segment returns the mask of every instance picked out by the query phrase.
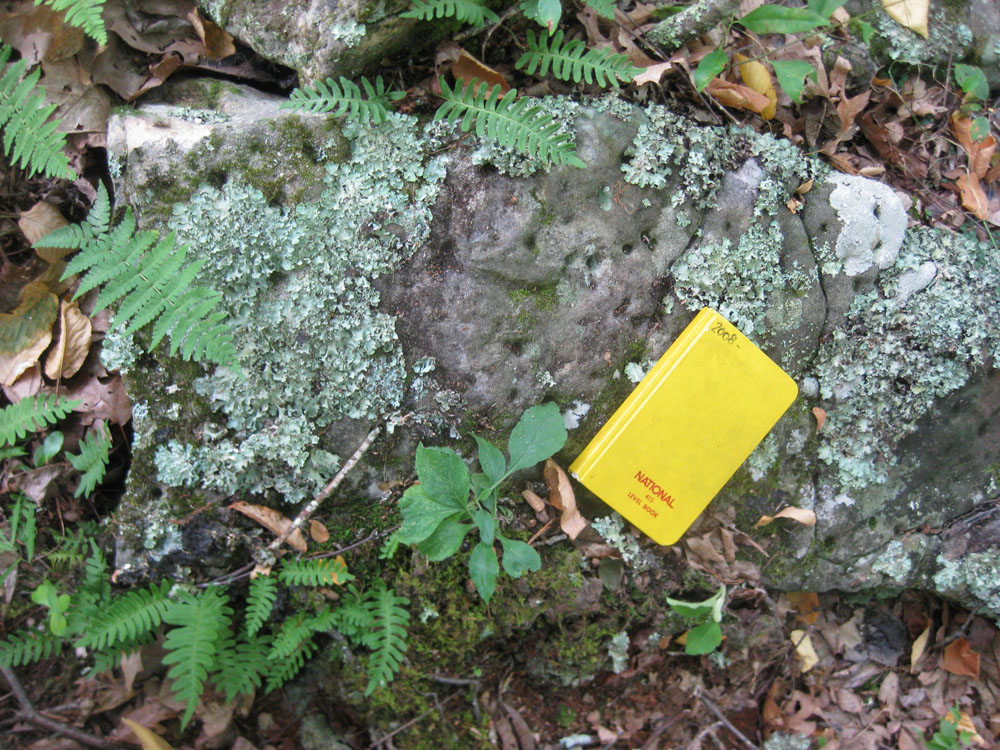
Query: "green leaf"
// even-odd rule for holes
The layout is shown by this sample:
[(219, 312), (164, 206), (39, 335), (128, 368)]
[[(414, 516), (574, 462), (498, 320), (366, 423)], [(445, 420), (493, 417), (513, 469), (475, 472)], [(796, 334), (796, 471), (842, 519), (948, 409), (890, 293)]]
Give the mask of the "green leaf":
[(549, 33), (553, 33), (558, 25), (562, 12), (561, 0), (538, 0), (536, 20), (539, 24), (548, 29)]
[(716, 622), (712, 621), (698, 626), (688, 631), (685, 646), (685, 653), (689, 655), (700, 655), (712, 652), (721, 644), (722, 638), (721, 626)]
[(565, 443), (567, 435), (563, 419), (555, 403), (550, 402), (527, 409), (512, 431), (509, 440), (509, 450), (511, 461), (508, 474), (544, 461), (558, 451)]
[(509, 539), (501, 535), (499, 539), (503, 550), (502, 564), (505, 571), (513, 578), (518, 578), (526, 572), (537, 572), (541, 566), (541, 559), (537, 551), (525, 542)]
[(710, 81), (721, 72), (726, 67), (728, 60), (726, 53), (721, 49), (717, 49), (704, 57), (699, 63), (694, 74), (694, 81), (698, 92), (703, 91)]
[(399, 508), (403, 517), (402, 526), (394, 533), (401, 544), (417, 544), (430, 536), (445, 519), (458, 513), (454, 507), (442, 505), (427, 495), (423, 485), (415, 485), (408, 488), (399, 502)]
[(749, 30), (759, 34), (795, 34), (805, 32), (828, 24), (826, 17), (820, 15), (808, 8), (794, 8), (771, 5), (764, 5), (752, 11), (737, 21)]
[(796, 60), (789, 61), (773, 61), (772, 64), (779, 84), (794, 102), (801, 103), (805, 77), (810, 77), (816, 82), (817, 74), (815, 68), (808, 62)]
[(970, 135), (973, 140), (977, 142), (985, 138), (990, 132), (990, 123), (988, 118), (984, 116), (978, 116), (973, 121), (970, 130)]
[(443, 521), (432, 534), (418, 545), (418, 551), (427, 556), (430, 561), (437, 562), (444, 560), (454, 555), (460, 547), (466, 535), (474, 526), (463, 521), (461, 514), (457, 513)]
[(469, 565), (470, 575), (477, 590), (484, 601), (488, 604), (496, 588), (496, 583), (499, 573), (499, 562), (494, 548), (481, 542), (474, 547), (470, 556)]
[(442, 505), (448, 506), (455, 510), (466, 510), (470, 487), (470, 478), (468, 469), (461, 457), (451, 449), (434, 447), (428, 448), (421, 444), (417, 447), (415, 464), (418, 478), (427, 496)]
[(484, 472), (489, 479), (491, 484), (497, 484), (502, 480), (506, 472), (506, 460), (502, 451), (488, 441), (478, 436), (474, 436), (478, 446), (479, 456), (479, 462)]
[(496, 520), (488, 510), (480, 509), (473, 512), (473, 518), (479, 528), (481, 541), (488, 545), (492, 545), (496, 537), (497, 525)]
[(847, 0), (808, 0), (808, 9), (821, 18), (829, 19), (834, 11), (843, 6)]
[(989, 97), (989, 86), (985, 75), (981, 69), (977, 67), (956, 63), (954, 69), (955, 79), (958, 84), (967, 95), (980, 101), (986, 101)]
[(37, 447), (33, 454), (33, 462), (36, 468), (44, 465), (56, 455), (62, 448), (64, 440), (63, 432), (55, 431), (48, 435), (41, 445)]
[(717, 622), (721, 620), (726, 591), (724, 585), (720, 585), (719, 590), (712, 596), (702, 602), (687, 602), (666, 597), (666, 601), (671, 608), (679, 614), (685, 617), (697, 618), (711, 615), (712, 619)]
[(852, 19), (852, 23), (856, 23), (860, 30), (863, 42), (867, 45), (875, 34), (876, 32), (873, 26), (864, 21), (857, 19)]

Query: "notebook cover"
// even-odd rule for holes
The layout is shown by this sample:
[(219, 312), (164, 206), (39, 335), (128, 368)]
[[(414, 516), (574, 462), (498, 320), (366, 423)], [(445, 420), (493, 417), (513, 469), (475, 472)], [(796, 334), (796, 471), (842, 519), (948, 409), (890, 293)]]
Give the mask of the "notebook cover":
[(703, 307), (569, 468), (575, 478), (656, 542), (665, 546), (676, 542), (761, 441), (797, 396), (797, 385), (782, 369), (716, 311)]

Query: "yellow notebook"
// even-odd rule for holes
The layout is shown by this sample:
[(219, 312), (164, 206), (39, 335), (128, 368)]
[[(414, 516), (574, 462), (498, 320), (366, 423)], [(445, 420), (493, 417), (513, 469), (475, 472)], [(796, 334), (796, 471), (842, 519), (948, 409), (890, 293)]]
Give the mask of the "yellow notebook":
[(660, 545), (675, 544), (797, 397), (797, 385), (783, 370), (716, 311), (704, 307), (679, 336), (569, 468), (574, 477)]

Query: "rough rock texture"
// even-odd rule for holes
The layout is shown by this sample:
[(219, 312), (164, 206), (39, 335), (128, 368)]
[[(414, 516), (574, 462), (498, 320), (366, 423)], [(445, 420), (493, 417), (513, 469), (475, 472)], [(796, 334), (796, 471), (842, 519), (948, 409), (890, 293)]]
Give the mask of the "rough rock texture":
[[(187, 202), (173, 207), (169, 225), (208, 256), (207, 273), (226, 294), (239, 327), (247, 385), (222, 372), (204, 374), (140, 359), (125, 365), (138, 409), (136, 465), (121, 515), (168, 516), (239, 493), (279, 502), (307, 496), (379, 415), (410, 413), (354, 479), (381, 499), (375, 481), (405, 478), (414, 442), (490, 428), (504, 432), (528, 405), (554, 399), (577, 424), (561, 459), (572, 459), (701, 305), (716, 306), (798, 380), (802, 396), (712, 505), (712, 513), (734, 507), (738, 527), (771, 544), (775, 556), (764, 572), (772, 584), (794, 589), (931, 587), (1000, 615), (1000, 557), (988, 541), (997, 520), (1000, 377), (990, 366), (1000, 351), (997, 255), (971, 239), (906, 225), (897, 196), (880, 183), (836, 175), (801, 157), (792, 145), (746, 131), (697, 126), (655, 106), (641, 112), (609, 99), (581, 105), (547, 99), (546, 106), (576, 132), (578, 151), (589, 168), (540, 171), (528, 160), (475, 145), (443, 149), (455, 134), (439, 123), (421, 132), (414, 120), (398, 116), (385, 128), (351, 127), (261, 110), (261, 128), (241, 127), (241, 139), (289, 126), (318, 135), (312, 144), (279, 141), (280, 161), (308, 152), (321, 176), (315, 191), (274, 192), (270, 203), (252, 189), (261, 176), (236, 168), (207, 180)], [(115, 123), (109, 146), (119, 161), (126, 200), (142, 199), (143, 215), (164, 216), (145, 174), (167, 172), (215, 137), (215, 152), (226, 152), (226, 123), (207, 127), (199, 141), (169, 114), (141, 109)], [(787, 503), (816, 510), (817, 526), (752, 530), (756, 518)], [(184, 553), (185, 539), (165, 543), (147, 534), (141, 546), (123, 536), (123, 558), (143, 564)], [(813, 179), (798, 214), (785, 207), (796, 186)], [(825, 408), (829, 418), (818, 435), (810, 408)], [(163, 133), (133, 149), (132, 133)], [(166, 118), (168, 127), (149, 129), (150, 117)], [(592, 499), (591, 515), (607, 513)]]

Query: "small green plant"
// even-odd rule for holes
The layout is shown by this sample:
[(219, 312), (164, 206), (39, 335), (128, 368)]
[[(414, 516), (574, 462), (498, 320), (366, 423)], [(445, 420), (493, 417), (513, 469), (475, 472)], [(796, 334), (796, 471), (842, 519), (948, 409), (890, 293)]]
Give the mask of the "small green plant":
[(105, 426), (101, 424), (96, 432), (90, 432), (81, 443), (79, 455), (68, 455), (67, 457), (74, 468), (82, 474), (77, 488), (74, 493), (74, 497), (90, 496), (99, 482), (103, 479), (108, 464), (111, 441)]
[(45, 607), (49, 610), (48, 625), (49, 629), (53, 635), (62, 636), (67, 630), (67, 624), (66, 613), (70, 607), (71, 597), (67, 594), (59, 594), (57, 588), (50, 582), (46, 580), (37, 586), (31, 596), (32, 601)]
[[(959, 111), (963, 114), (971, 115), (982, 110), (983, 104), (989, 97), (989, 86), (985, 75), (980, 68), (962, 64), (956, 64), (954, 68), (955, 79), (965, 95), (962, 105)], [(970, 135), (974, 141), (979, 141), (987, 137), (990, 132), (990, 123), (987, 117), (980, 115), (974, 118), (970, 131)]]
[(424, 20), (453, 17), (459, 22), (468, 23), (478, 28), (483, 26), (486, 22), (497, 23), (500, 19), (493, 11), (475, 0), (414, 0), (414, 4), (412, 9), (399, 15), (403, 18), (414, 18)]
[(22, 560), (29, 562), (33, 559), (37, 532), (34, 503), (21, 493), (12, 493), (14, 501), (7, 515), (8, 530), (6, 534), (0, 528), (0, 552), (12, 553), (15, 559), (0, 575), (0, 585), (14, 571)]
[(405, 97), (404, 92), (386, 90), (383, 80), (379, 75), (374, 86), (363, 76), (361, 81), (364, 91), (356, 84), (341, 76), (339, 84), (332, 78), (317, 82), (310, 88), (295, 89), (291, 94), (289, 101), (281, 105), (281, 108), (316, 113), (329, 113), (337, 116), (346, 115), (348, 119), (379, 124), (385, 121), (390, 110), (390, 102)]
[(666, 602), (675, 612), (692, 622), (694, 626), (688, 630), (685, 645), (685, 653), (689, 655), (699, 655), (708, 654), (716, 650), (722, 642), (722, 633), (720, 624), (722, 617), (722, 611), (726, 598), (726, 587), (720, 584), (719, 590), (711, 597), (701, 602), (687, 602), (667, 597)]
[(498, 494), (502, 485), (512, 474), (549, 458), (564, 445), (567, 435), (559, 408), (552, 402), (527, 409), (512, 431), (508, 443), (509, 462), (501, 450), (484, 439), (476, 436), (479, 462), (482, 472), (471, 474), (462, 458), (450, 448), (417, 446), (415, 466), (419, 483), (408, 488), (398, 504), (404, 521), (394, 535), (398, 543), (417, 545), (417, 550), (433, 561), (443, 561), (457, 553), (467, 534), (475, 529), (480, 537), (469, 555), (469, 573), (478, 593), (487, 604), (495, 591), (500, 569), (495, 543), (501, 545), (503, 570), (513, 578), (541, 568), (541, 558), (529, 544), (503, 536), (499, 528)]
[(82, 28), (86, 34), (102, 45), (107, 44), (107, 36), (102, 16), (105, 0), (35, 0), (35, 6), (45, 4), (57, 11), (62, 11), (67, 24)]
[(531, 75), (547, 76), (550, 67), (554, 76), (561, 80), (579, 83), (583, 81), (590, 84), (596, 81), (597, 85), (618, 87), (620, 82), (630, 82), (642, 69), (634, 66), (625, 54), (613, 54), (607, 50), (588, 49), (582, 40), (573, 40), (563, 43), (563, 33), (560, 29), (551, 38), (541, 34), (537, 40), (533, 31), (527, 30), (527, 49), (514, 67)]
[(972, 734), (966, 731), (959, 731), (958, 726), (961, 719), (959, 708), (956, 703), (949, 711), (947, 715), (941, 718), (938, 731), (934, 733), (931, 740), (926, 743), (927, 750), (960, 750), (972, 745)]

